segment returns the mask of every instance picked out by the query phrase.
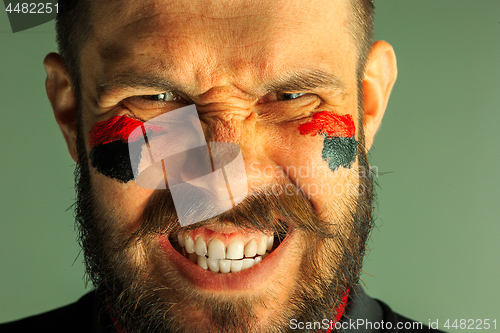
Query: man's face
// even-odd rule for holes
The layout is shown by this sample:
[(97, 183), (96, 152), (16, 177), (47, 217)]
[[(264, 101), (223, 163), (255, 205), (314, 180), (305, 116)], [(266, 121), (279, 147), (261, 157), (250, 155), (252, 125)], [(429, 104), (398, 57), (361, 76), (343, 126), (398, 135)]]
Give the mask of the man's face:
[[(81, 172), (78, 214), (83, 226), (83, 240), (87, 263), (93, 277), (105, 291), (113, 313), (129, 331), (144, 329), (151, 332), (162, 327), (176, 327), (190, 333), (196, 329), (214, 331), (279, 331), (285, 329), (290, 319), (303, 317), (308, 321), (322, 313), (319, 319), (334, 315), (344, 292), (356, 281), (370, 223), (371, 187), (366, 171), (363, 131), (359, 122), (356, 68), (357, 60), (356, 47), (347, 29), (348, 9), (346, 1), (318, 0), (304, 2), (276, 1), (152, 1), (95, 3), (92, 8), (93, 36), (82, 52), (80, 69), (82, 78), (80, 136)], [(207, 142), (232, 142), (239, 146), (244, 160), (248, 185), (247, 209), (186, 228), (178, 228), (168, 191), (141, 188), (133, 181), (124, 182), (105, 175), (91, 165), (89, 135), (96, 123), (124, 115), (144, 122), (190, 104), (195, 104)], [(352, 119), (355, 133), (349, 144), (329, 146), (328, 125), (315, 118), (315, 114)], [(242, 247), (245, 258), (254, 260), (246, 270), (230, 259), (218, 262), (214, 253), (238, 252)], [(191, 239), (197, 252), (207, 246), (209, 263), (188, 255)], [(359, 155), (341, 163), (332, 161), (354, 147)], [(288, 215), (274, 208), (274, 201), (287, 206)], [(149, 230), (140, 237), (130, 237), (142, 229)], [(280, 186), (290, 190), (271, 195)], [(303, 129), (324, 126), (311, 133)], [(233, 268), (223, 274), (225, 264)], [(274, 244), (267, 240), (274, 234)]]

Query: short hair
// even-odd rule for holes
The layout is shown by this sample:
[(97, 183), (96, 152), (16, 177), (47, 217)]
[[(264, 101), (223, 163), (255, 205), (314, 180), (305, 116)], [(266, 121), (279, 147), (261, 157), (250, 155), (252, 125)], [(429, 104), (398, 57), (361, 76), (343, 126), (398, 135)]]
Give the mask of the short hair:
[(58, 10), (56, 18), (56, 39), (59, 53), (63, 59), (64, 64), (69, 74), (74, 91), (78, 96), (80, 85), (80, 54), (92, 35), (92, 26), (90, 22), (90, 0), (58, 0)]
[(357, 47), (358, 58), (357, 67), (358, 80), (362, 79), (366, 63), (374, 41), (374, 5), (373, 0), (349, 0), (350, 5), (350, 9), (348, 21), (348, 29), (354, 42)]
[[(90, 17), (91, 11), (90, 0), (59, 0), (58, 5), (58, 11), (56, 19), (56, 36), (59, 52), (62, 57), (71, 80), (71, 83), (76, 94), (79, 95), (80, 81), (80, 55), (82, 50), (92, 35), (92, 27)], [(348, 29), (355, 45), (357, 45), (358, 60), (356, 70), (358, 78), (358, 85), (360, 85), (362, 80), (367, 59), (373, 43), (374, 34), (373, 23), (374, 7), (373, 0), (347, 0), (350, 6), (350, 10), (348, 24)]]

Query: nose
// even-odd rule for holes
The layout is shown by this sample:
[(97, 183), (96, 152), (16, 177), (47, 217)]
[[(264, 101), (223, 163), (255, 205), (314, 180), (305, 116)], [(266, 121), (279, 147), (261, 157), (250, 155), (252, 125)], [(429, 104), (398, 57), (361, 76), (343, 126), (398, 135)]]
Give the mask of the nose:
[[(232, 208), (245, 199), (252, 190), (262, 185), (271, 183), (274, 175), (263, 170), (269, 170), (270, 161), (266, 155), (263, 132), (259, 127), (258, 115), (253, 112), (222, 110), (218, 111), (213, 109), (209, 112), (199, 112), (194, 104), (165, 114), (146, 122), (141, 129), (144, 139), (140, 144), (142, 150), (139, 154), (141, 159), (134, 171), (138, 186), (149, 188), (170, 188), (180, 218), (179, 212), (190, 212), (194, 207), (211, 206), (210, 212), (201, 216), (205, 219), (219, 214)], [(196, 220), (185, 219), (184, 225), (197, 222), (202, 219), (198, 213)], [(150, 129), (154, 129), (157, 134), (149, 137)]]
[[(185, 154), (184, 160), (184, 164), (180, 171), (180, 177), (184, 183), (203, 189), (214, 198), (216, 202), (232, 208), (246, 197), (248, 193), (247, 180), (244, 161), (241, 150), (237, 144), (229, 142), (208, 142), (207, 145), (191, 150)], [(169, 181), (169, 186), (174, 185)]]
[[(213, 108), (208, 112), (198, 109), (206, 140), (209, 144), (209, 149), (216, 170), (220, 167), (224, 167), (222, 176), (227, 178), (225, 183), (233, 190), (231, 194), (236, 203), (241, 201), (249, 194), (257, 188), (270, 184), (279, 176), (276, 172), (277, 168), (268, 155), (266, 148), (268, 144), (268, 130), (260, 122), (258, 114), (250, 109), (227, 109), (222, 105), (219, 111)], [(210, 183), (200, 179), (196, 185), (208, 189), (213, 193), (224, 193), (220, 198), (227, 198), (225, 189), (226, 185), (222, 182), (216, 182)], [(224, 147), (223, 143), (227, 143)]]

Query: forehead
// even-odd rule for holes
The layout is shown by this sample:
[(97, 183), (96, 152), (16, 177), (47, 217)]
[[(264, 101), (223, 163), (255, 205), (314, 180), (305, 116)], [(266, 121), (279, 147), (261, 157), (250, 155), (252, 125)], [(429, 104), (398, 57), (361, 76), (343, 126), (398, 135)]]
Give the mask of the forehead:
[(346, 0), (279, 0), (275, 1), (261, 0), (149, 0), (145, 1), (94, 1), (91, 14), (94, 37), (90, 44), (99, 57), (101, 75), (107, 76), (118, 71), (133, 71), (139, 69), (160, 72), (170, 76), (174, 75), (181, 81), (187, 77), (196, 78), (205, 85), (212, 85), (221, 75), (238, 76), (242, 85), (252, 85), (257, 77), (264, 79), (274, 73), (295, 70), (302, 66), (318, 67), (339, 72), (345, 70), (346, 56), (355, 62), (354, 47), (347, 28), (348, 6)]

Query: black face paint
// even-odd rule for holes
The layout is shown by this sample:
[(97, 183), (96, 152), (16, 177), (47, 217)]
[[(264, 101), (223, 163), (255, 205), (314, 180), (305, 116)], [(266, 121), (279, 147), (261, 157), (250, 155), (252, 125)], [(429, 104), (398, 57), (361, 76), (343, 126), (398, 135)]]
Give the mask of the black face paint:
[(122, 141), (115, 141), (104, 144), (100, 144), (92, 148), (89, 155), (91, 161), (91, 165), (99, 172), (107, 177), (115, 179), (121, 182), (127, 182), (134, 179), (134, 175), (132, 169), (129, 156), (129, 148), (127, 143)]
[(357, 150), (357, 142), (354, 137), (329, 137), (325, 135), (323, 145), (322, 156), (323, 160), (327, 161), (331, 170), (334, 171), (340, 166), (347, 168), (349, 168), (354, 161), (356, 156)]

